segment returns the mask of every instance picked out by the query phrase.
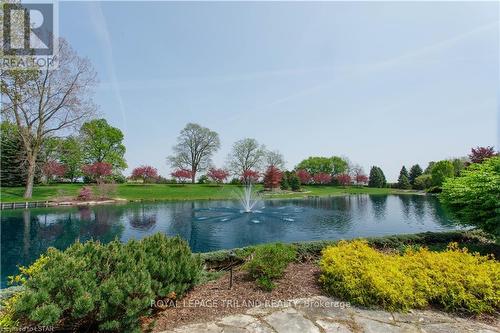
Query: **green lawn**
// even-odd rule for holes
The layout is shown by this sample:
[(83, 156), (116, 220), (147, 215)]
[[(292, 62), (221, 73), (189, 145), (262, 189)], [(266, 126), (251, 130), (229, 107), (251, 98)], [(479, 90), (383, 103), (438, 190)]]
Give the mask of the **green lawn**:
[[(137, 200), (141, 199), (148, 200), (187, 200), (210, 199), (230, 199), (235, 197), (234, 192), (238, 190), (238, 186), (232, 185), (217, 186), (213, 185), (187, 184), (185, 185), (175, 184), (118, 184), (115, 197), (131, 200)], [(308, 196), (343, 195), (344, 194), (383, 194), (416, 193), (412, 191), (403, 191), (394, 189), (384, 188), (350, 187), (324, 186), (304, 186), (302, 192), (271, 194), (265, 194), (266, 197), (273, 197), (294, 198)], [(56, 184), (54, 185), (43, 185), (35, 187), (31, 201), (52, 200), (58, 197), (75, 197), (83, 184)], [(17, 202), (26, 201), (22, 197), (25, 188), (17, 187), (1, 187), (0, 192), (2, 202)], [(256, 187), (261, 190), (261, 184)]]

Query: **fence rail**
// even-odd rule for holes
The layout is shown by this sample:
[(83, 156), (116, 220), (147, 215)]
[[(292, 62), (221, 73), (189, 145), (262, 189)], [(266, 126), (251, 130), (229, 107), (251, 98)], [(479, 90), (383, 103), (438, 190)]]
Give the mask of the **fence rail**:
[(28, 202), (1, 202), (0, 205), (0, 210), (24, 208), (24, 209), (29, 208), (44, 207), (57, 206), (58, 204), (57, 202), (45, 201), (32, 201)]

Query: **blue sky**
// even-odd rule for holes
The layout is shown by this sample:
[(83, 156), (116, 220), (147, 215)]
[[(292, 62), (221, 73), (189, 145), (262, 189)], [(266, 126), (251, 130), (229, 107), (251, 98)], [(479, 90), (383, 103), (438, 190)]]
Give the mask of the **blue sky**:
[(380, 165), (390, 180), (395, 180), (402, 165), (420, 164), (424, 168), (428, 161), (466, 155), (473, 145), (499, 145), (498, 91), (499, 85), (499, 3), (365, 2), (99, 2), (61, 2), (59, 6), (59, 34), (68, 40), (80, 55), (90, 58), (101, 80), (94, 97), (102, 115), (124, 132), (129, 170), (141, 164), (152, 164), (165, 176), (170, 172), (165, 160), (179, 132), (187, 122), (197, 122), (218, 132), (223, 143), (213, 162), (222, 167), (233, 142), (244, 137), (253, 137), (271, 149), (279, 149), (285, 156), (288, 168), (292, 168), (303, 158), (313, 155), (342, 155), (363, 166), (367, 173), (371, 165)]

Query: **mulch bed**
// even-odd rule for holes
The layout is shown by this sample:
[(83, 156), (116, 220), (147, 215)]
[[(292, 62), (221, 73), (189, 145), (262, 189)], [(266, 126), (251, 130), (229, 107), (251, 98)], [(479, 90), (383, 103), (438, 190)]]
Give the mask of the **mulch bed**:
[(282, 279), (278, 280), (275, 289), (270, 292), (263, 291), (256, 286), (255, 281), (250, 280), (245, 272), (237, 267), (233, 272), (233, 287), (229, 290), (229, 271), (218, 279), (196, 287), (183, 298), (177, 301), (175, 307), (170, 306), (160, 310), (151, 317), (145, 320), (144, 327), (150, 325), (154, 326), (152, 332), (158, 332), (193, 323), (210, 321), (216, 318), (238, 313), (242, 313), (254, 306), (268, 302), (282, 301), (299, 298), (321, 295), (322, 291), (318, 282), (320, 271), (318, 265), (313, 262), (293, 263), (288, 266)]

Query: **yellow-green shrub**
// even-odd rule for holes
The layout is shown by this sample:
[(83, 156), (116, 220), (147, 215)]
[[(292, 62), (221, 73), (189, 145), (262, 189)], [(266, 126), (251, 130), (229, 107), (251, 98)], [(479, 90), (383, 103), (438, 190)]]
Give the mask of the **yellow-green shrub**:
[(370, 247), (367, 242), (358, 240), (350, 242), (342, 241), (338, 245), (328, 247), (324, 250), (320, 264), (322, 271), (320, 279), (326, 291), (331, 294), (361, 305), (379, 305), (389, 310), (406, 310), (412, 308), (422, 308), (432, 304), (439, 305), (450, 311), (465, 311), (473, 313), (483, 313), (494, 312), (500, 308), (500, 263), (491, 258), (470, 253), (465, 249), (459, 249), (455, 243), (450, 244), (447, 250), (442, 252), (433, 252), (424, 248), (416, 249), (410, 248), (402, 254), (380, 252)]

